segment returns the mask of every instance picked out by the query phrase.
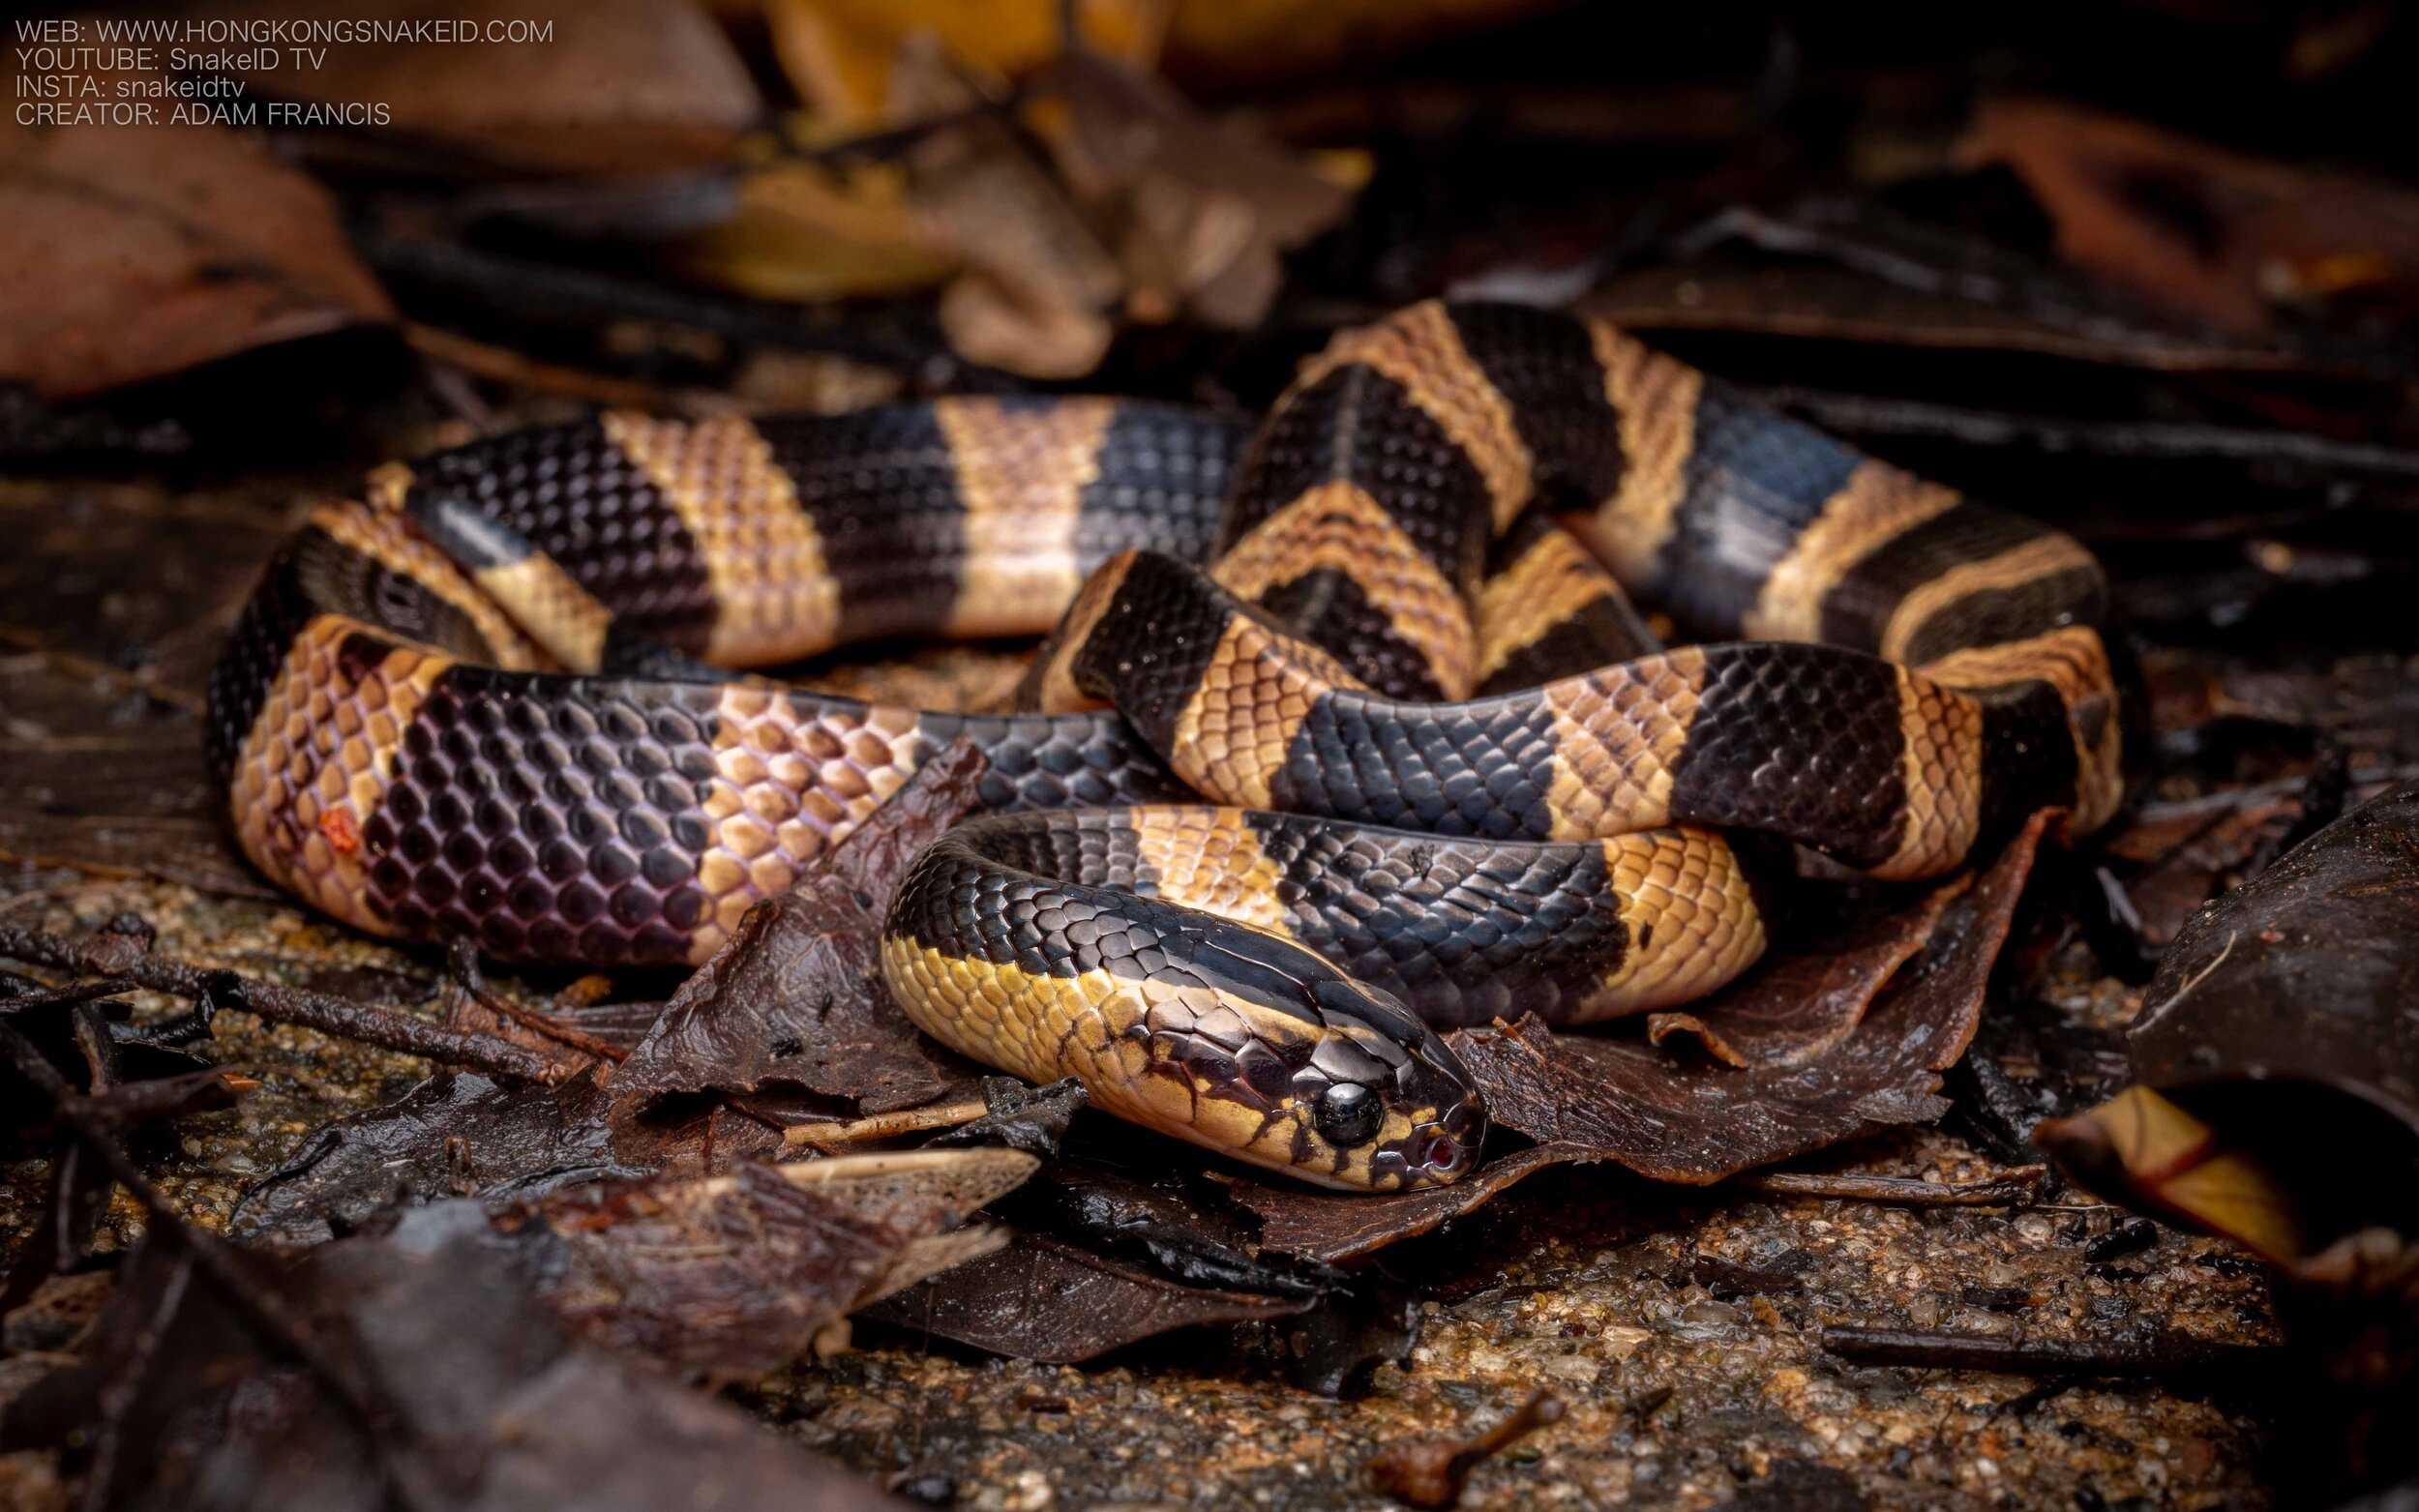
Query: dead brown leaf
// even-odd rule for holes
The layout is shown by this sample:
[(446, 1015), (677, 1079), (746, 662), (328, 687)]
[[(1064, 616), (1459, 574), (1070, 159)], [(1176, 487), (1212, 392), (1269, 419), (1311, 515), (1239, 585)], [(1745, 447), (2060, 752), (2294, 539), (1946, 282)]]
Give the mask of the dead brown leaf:
[(447, 1203), (407, 1214), (394, 1234), (323, 1244), (287, 1267), (243, 1267), (238, 1296), (172, 1241), (146, 1239), (119, 1273), (119, 1288), (80, 1355), (10, 1403), (1, 1429), (13, 1444), (53, 1445), (72, 1459), (92, 1505), (289, 1512), (366, 1512), (404, 1504), (445, 1512), (527, 1512), (568, 1506), (597, 1509), (797, 1507), (841, 1512), (898, 1507), (872, 1485), (767, 1430), (735, 1408), (580, 1340), (529, 1291), (504, 1237), (473, 1203)]
[(2419, 193), (2395, 186), (2242, 155), (2131, 119), (2045, 99), (2006, 99), (1986, 104), (1957, 152), (1964, 165), (2002, 163), (2021, 177), (2056, 224), (2059, 254), (2147, 302), (2238, 335), (2266, 335), (2280, 308), (2347, 293), (2380, 300), (2406, 311), (2419, 304)]
[[(482, 40), (466, 44), (330, 44), (322, 66), (241, 75), (261, 98), (326, 104), (384, 103), (391, 119), (374, 125), (466, 149), (482, 163), (542, 172), (634, 174), (690, 168), (728, 161), (763, 107), (745, 67), (720, 29), (687, 0), (366, 0), (341, 9), (343, 18), (379, 22), (463, 21), (483, 37), (490, 22), (552, 27), (547, 40)], [(261, 0), (212, 14), (291, 17), (293, 5)]]
[(1911, 905), (1871, 921), (1861, 929), (1767, 960), (1741, 981), (1691, 1008), (1649, 1015), (1648, 1036), (1658, 1047), (1674, 1034), (1692, 1035), (1708, 1053), (1732, 1066), (1797, 1064), (1820, 1054), (1853, 1031), (1876, 994), (1898, 967), (1926, 946), (1944, 909), (1972, 883), (1971, 874), (1962, 874)]
[(1451, 1185), (1403, 1196), (1381, 1197), (1238, 1183), (1237, 1199), (1263, 1219), (1259, 1242), (1267, 1250), (1328, 1262), (1350, 1260), (1429, 1230), (1478, 1206), (1537, 1171), (1563, 1162), (1588, 1163), (1599, 1158), (1577, 1144), (1546, 1144), (1531, 1146), (1488, 1162), (1473, 1174)]
[(251, 348), (394, 317), (385, 295), (346, 244), (332, 202), (317, 185), (273, 160), (257, 142), (219, 126), (79, 125), (38, 129), (8, 122), (0, 130), (0, 379), (23, 381), (50, 400), (81, 397), (175, 371)]
[[(900, 51), (920, 34), (938, 44), (960, 64), (996, 78), (1013, 78), (1052, 60), (1060, 51), (1062, 5), (1056, 0), (931, 0), (908, 8), (885, 0), (722, 0), (724, 9), (761, 8), (784, 71), (821, 127), (836, 132), (864, 132), (904, 118), (895, 70)], [(1153, 65), (1167, 22), (1169, 0), (1078, 0), (1073, 12), (1085, 45), (1140, 68)]]

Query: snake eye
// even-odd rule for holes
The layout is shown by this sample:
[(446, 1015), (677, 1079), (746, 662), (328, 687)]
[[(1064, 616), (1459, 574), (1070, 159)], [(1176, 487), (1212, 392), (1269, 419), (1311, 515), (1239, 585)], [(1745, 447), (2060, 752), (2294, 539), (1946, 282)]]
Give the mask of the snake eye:
[(1365, 1086), (1352, 1082), (1337, 1082), (1327, 1088), (1320, 1097), (1316, 1112), (1316, 1123), (1321, 1134), (1333, 1145), (1349, 1147), (1365, 1142), (1375, 1136), (1382, 1122), (1383, 1111), (1378, 1097)]

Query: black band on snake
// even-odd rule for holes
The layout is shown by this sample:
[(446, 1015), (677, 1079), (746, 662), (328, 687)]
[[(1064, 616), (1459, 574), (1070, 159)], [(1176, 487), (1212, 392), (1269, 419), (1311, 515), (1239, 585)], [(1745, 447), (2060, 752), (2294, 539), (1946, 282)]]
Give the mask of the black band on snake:
[[(1451, 1179), (1474, 1164), (1485, 1118), (1469, 1079), (1430, 1027), (1532, 1011), (1568, 1025), (1690, 1000), (1735, 978), (1764, 948), (1754, 895), (1720, 830), (1762, 831), (1892, 879), (1942, 875), (2045, 804), (2093, 829), (2118, 806), (2121, 742), (2097, 565), (2074, 540), (1866, 458), (1601, 325), (1525, 308), (1424, 304), (1333, 341), (1256, 431), (1190, 410), (1108, 399), (949, 400), (825, 419), (662, 421), (628, 415), (503, 436), (376, 474), (363, 501), (322, 507), (271, 567), (213, 681), (211, 734), (243, 848), (278, 883), (346, 922), (404, 939), (469, 938), (494, 957), (607, 965), (701, 961), (953, 740), (970, 737), (988, 756), (983, 817), (928, 850), (904, 883), (881, 942), (885, 982), (916, 1023), (960, 1051), (1039, 1081), (1075, 1073), (1111, 1111), (1329, 1185), (1406, 1189)], [(1008, 715), (886, 709), (732, 674), (873, 637), (1038, 634), (1054, 629)], [(1665, 650), (1623, 591), (1658, 607), (1692, 643)]]

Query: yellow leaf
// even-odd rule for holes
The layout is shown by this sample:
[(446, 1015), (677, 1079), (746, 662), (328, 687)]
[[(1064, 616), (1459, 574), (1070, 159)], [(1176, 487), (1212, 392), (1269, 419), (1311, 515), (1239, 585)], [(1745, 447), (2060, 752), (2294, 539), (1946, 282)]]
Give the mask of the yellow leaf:
[[(785, 73), (821, 125), (867, 131), (895, 121), (890, 88), (893, 66), (903, 42), (921, 33), (937, 37), (956, 62), (984, 73), (1012, 77), (1052, 59), (1060, 49), (1058, 0), (764, 0), (763, 13)], [(1166, 25), (1168, 0), (1078, 0), (1079, 26), (1089, 45), (1144, 69), (1154, 64)]]
[(799, 301), (907, 292), (935, 285), (956, 269), (956, 260), (933, 249), (911, 223), (906, 209), (903, 179), (894, 169), (875, 168), (843, 177), (810, 163), (792, 161), (750, 171), (740, 182), (736, 211), (727, 220), (682, 241), (667, 255), (670, 266), (695, 280), (761, 298)]

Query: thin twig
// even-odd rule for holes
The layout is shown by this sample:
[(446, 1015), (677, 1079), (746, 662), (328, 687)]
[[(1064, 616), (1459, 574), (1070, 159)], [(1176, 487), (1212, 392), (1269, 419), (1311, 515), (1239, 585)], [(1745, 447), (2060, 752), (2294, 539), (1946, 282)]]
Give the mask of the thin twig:
[(1994, 1335), (1831, 1324), (1819, 1329), (1819, 1343), (1827, 1351), (1862, 1364), (1986, 1371), (2021, 1375), (2148, 1376), (2263, 1364), (2282, 1357), (2277, 1346), (2226, 1344), (2171, 1333), (2128, 1340), (2029, 1339), (2016, 1335)]
[(123, 990), (122, 986), (105, 981), (78, 983), (65, 987), (9, 996), (0, 996), (0, 1017), (13, 1017), (28, 1010), (77, 1004), (107, 996)]
[(927, 1130), (966, 1124), (984, 1115), (989, 1110), (983, 1099), (933, 1105), (839, 1123), (793, 1124), (784, 1132), (785, 1141), (791, 1145), (809, 1145), (825, 1148)]
[(2011, 1169), (1995, 1176), (1968, 1182), (1941, 1183), (1910, 1178), (1855, 1173), (1758, 1172), (1737, 1178), (1733, 1186), (1768, 1195), (1863, 1201), (1916, 1207), (2026, 1205), (2038, 1198), (2046, 1174), (2046, 1166), (2033, 1165)]
[[(76, 941), (44, 931), (0, 925), (0, 958), (12, 959), (192, 999), (216, 991), (220, 1005), (273, 1022), (291, 1023), (335, 1036), (477, 1071), (509, 1082), (552, 1082), (563, 1070), (539, 1053), (493, 1036), (445, 1029), (365, 1004), (217, 971), (146, 953), (130, 958), (122, 951)], [(229, 978), (239, 993), (230, 998), (224, 992)]]

